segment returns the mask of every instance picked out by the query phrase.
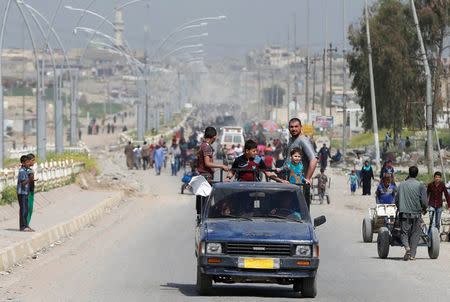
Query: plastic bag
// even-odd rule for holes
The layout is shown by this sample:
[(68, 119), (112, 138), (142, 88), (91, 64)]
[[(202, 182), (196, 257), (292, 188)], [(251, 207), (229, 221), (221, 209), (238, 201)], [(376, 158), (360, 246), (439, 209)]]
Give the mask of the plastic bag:
[(189, 187), (191, 187), (194, 195), (199, 195), (205, 197), (209, 196), (211, 194), (212, 188), (210, 184), (208, 182), (203, 176), (194, 176), (189, 183)]

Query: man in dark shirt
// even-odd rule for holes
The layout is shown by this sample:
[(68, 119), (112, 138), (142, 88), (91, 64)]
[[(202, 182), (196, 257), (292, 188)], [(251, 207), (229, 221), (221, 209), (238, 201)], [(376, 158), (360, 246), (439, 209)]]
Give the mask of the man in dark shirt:
[[(200, 146), (197, 158), (197, 170), (200, 175), (204, 176), (209, 183), (213, 178), (214, 174), (214, 168), (221, 168), (225, 170), (225, 171), (229, 171), (231, 169), (228, 166), (220, 164), (215, 164), (213, 161), (213, 156), (214, 152), (211, 145), (215, 142), (217, 135), (217, 130), (213, 127), (206, 127), (204, 135), (204, 141), (200, 145)], [(196, 196), (196, 206), (197, 214), (200, 214), (202, 206), (202, 196)]]
[(330, 152), (325, 143), (319, 151), (320, 158), (321, 162), (321, 168), (322, 168), (326, 169), (327, 165), (327, 162), (328, 158), (331, 158)]
[(434, 172), (434, 182), (429, 183), (427, 189), (427, 194), (429, 199), (428, 208), (430, 221), (432, 218), (432, 226), (440, 230), (440, 222), (441, 218), (443, 201), (442, 196), (444, 193), (447, 204), (450, 200), (450, 196), (445, 186), (441, 181), (442, 176), (441, 172)]
[[(229, 182), (235, 174), (238, 181), (261, 181), (260, 175), (260, 171), (263, 171), (265, 175), (269, 178), (278, 182), (289, 182), (284, 181), (271, 172), (266, 171), (266, 166), (264, 160), (260, 157), (256, 157), (257, 149), (257, 144), (253, 140), (249, 140), (245, 143), (244, 150), (244, 154), (238, 157), (234, 162), (230, 171), (225, 179), (225, 182)], [(239, 169), (253, 170), (255, 171), (239, 171)]]

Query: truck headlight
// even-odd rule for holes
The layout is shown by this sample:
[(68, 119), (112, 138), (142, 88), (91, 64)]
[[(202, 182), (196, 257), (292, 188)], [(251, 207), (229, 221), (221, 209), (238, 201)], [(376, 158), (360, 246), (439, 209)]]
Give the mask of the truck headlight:
[(311, 257), (311, 252), (312, 250), (310, 245), (299, 245), (297, 246), (296, 247), (295, 254), (296, 256), (307, 257)]
[(219, 243), (215, 243), (209, 242), (211, 243), (207, 243), (206, 248), (206, 253), (209, 254), (221, 254), (222, 252), (222, 245)]

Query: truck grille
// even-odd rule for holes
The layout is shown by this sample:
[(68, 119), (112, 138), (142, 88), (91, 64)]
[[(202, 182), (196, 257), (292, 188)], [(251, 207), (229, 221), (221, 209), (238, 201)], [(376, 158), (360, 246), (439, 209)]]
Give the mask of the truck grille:
[(230, 242), (226, 244), (226, 253), (232, 255), (250, 255), (273, 256), (291, 256), (291, 247), (289, 244), (267, 243), (254, 243), (234, 242)]

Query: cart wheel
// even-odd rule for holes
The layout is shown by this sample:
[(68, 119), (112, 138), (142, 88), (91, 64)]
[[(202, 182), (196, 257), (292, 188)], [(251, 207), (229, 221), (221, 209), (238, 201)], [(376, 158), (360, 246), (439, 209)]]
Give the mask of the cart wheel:
[(438, 228), (432, 227), (430, 232), (429, 233), (429, 240), (431, 240), (431, 243), (428, 248), (428, 252), (430, 259), (437, 259), (439, 255), (440, 245), (440, 241)]
[(390, 237), (389, 230), (385, 227), (381, 227), (379, 230), (378, 234), (377, 243), (377, 248), (379, 257), (383, 259), (387, 258), (387, 257), (389, 253), (390, 241)]
[(363, 241), (367, 243), (368, 242), (372, 242), (373, 240), (373, 239), (372, 220), (369, 218), (364, 218), (362, 226)]
[(326, 195), (327, 204), (330, 204), (330, 196), (328, 195)]

